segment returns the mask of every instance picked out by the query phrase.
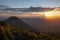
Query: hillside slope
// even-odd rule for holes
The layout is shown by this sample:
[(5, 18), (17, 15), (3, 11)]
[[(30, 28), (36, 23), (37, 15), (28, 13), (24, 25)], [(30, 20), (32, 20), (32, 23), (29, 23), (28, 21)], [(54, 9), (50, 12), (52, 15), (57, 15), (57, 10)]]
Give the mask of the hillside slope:
[(5, 21), (1, 21), (0, 24), (0, 39), (3, 40), (60, 40), (60, 36), (58, 35), (47, 33), (38, 33), (33, 31), (22, 29), (18, 28), (18, 26), (16, 27), (14, 27)]
[(32, 29), (32, 27), (24, 22), (20, 19), (17, 17), (13, 16), (9, 18), (8, 18), (6, 22), (7, 22), (13, 26), (17, 27), (17, 26), (24, 29)]

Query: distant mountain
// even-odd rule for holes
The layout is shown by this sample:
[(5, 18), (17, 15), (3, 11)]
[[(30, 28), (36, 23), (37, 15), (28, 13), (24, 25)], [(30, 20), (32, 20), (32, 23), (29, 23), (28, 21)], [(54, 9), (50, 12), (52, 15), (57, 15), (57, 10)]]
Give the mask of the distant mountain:
[[(11, 8), (7, 6), (3, 5), (0, 5), (0, 9), (4, 10), (5, 11), (11, 11), (22, 12), (40, 12), (47, 11), (51, 11), (55, 9), (56, 8), (52, 8), (46, 7), (48, 8), (40, 7), (35, 7), (23, 8)], [(56, 7), (59, 8), (60, 8), (60, 7)]]
[(0, 9), (5, 9), (10, 7), (4, 5), (0, 5)]
[(18, 27), (26, 29), (30, 29), (31, 27), (27, 24), (18, 18), (14, 16), (7, 19), (7, 21), (8, 23), (16, 27)]
[(36, 7), (32, 7), (28, 8), (7, 8), (2, 10), (6, 10), (9, 11), (7, 10), (12, 11), (23, 12), (40, 12), (47, 11), (51, 11), (55, 8), (48, 8)]
[(2, 10), (11, 11), (22, 12), (23, 12), (29, 8), (7, 8)]
[(56, 7), (53, 11), (60, 11), (60, 7)]

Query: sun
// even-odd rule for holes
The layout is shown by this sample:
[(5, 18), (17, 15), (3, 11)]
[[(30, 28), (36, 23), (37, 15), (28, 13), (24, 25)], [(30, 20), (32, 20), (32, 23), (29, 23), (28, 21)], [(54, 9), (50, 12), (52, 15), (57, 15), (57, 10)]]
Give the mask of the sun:
[(44, 12), (45, 17), (50, 18), (52, 17), (53, 13), (51, 12)]
[(49, 13), (45, 13), (45, 16), (51, 16), (51, 14)]

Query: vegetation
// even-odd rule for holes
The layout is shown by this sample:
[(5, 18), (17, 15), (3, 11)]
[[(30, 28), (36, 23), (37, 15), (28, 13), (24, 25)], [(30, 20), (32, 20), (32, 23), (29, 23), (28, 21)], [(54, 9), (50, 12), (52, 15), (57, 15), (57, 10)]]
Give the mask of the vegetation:
[(0, 22), (0, 39), (3, 40), (60, 40), (60, 36), (58, 35), (47, 33), (39, 33), (32, 31), (23, 29), (17, 28), (19, 27), (14, 27), (8, 23), (4, 22)]

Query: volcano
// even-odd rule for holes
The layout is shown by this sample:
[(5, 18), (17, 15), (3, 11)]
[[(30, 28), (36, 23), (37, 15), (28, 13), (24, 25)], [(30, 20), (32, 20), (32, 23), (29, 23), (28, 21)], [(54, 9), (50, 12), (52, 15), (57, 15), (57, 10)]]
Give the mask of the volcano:
[(30, 29), (31, 27), (31, 26), (27, 24), (17, 17), (13, 16), (13, 17), (8, 18), (6, 21), (13, 26), (22, 28), (26, 29)]

